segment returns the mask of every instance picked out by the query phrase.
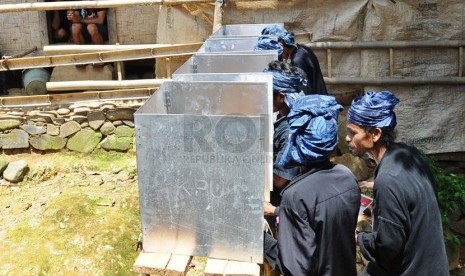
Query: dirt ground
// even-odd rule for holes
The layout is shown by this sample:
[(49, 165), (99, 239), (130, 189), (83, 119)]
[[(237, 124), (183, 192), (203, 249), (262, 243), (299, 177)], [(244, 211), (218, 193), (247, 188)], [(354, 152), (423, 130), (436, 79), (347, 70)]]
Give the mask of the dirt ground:
[(25, 160), (31, 169), (23, 182), (15, 184), (0, 180), (0, 249), (0, 275), (132, 275), (131, 269), (137, 255), (136, 246), (140, 232), (136, 162), (134, 154), (101, 153), (90, 155), (81, 155), (73, 153), (27, 154), (5, 155), (9, 161)]
[[(42, 154), (34, 153), (24, 153), (4, 156), (10, 161), (25, 160), (31, 169), (23, 182), (17, 183), (10, 183), (0, 178), (0, 255), (0, 275), (138, 275), (131, 270), (138, 255), (136, 248), (140, 233), (140, 219), (138, 195), (137, 170), (135, 153), (120, 153), (99, 151), (90, 155), (85, 155), (67, 152)], [(201, 275), (205, 264), (205, 258), (195, 258), (187, 275)], [(463, 258), (459, 268), (450, 273), (455, 276), (465, 275), (465, 262)], [(462, 258), (465, 257), (465, 237), (462, 237)]]

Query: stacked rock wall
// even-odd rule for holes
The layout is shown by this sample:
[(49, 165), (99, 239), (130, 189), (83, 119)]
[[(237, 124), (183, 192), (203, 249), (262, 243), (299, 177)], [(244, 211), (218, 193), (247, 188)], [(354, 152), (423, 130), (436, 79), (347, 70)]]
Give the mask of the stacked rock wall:
[(91, 152), (97, 148), (102, 148), (109, 151), (125, 152), (134, 148), (134, 113), (142, 104), (141, 100), (130, 102), (93, 102), (75, 103), (67, 105), (27, 108), (1, 108), (0, 113), (0, 148), (4, 150), (27, 149), (42, 151), (49, 151), (68, 150), (85, 153)]

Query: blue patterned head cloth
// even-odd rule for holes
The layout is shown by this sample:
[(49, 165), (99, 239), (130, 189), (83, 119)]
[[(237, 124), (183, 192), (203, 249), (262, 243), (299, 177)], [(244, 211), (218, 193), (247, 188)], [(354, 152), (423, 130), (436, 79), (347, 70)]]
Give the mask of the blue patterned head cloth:
[(258, 38), (258, 42), (254, 49), (255, 51), (264, 50), (277, 50), (278, 52), (278, 57), (281, 58), (282, 56), (283, 50), (282, 46), (278, 43), (278, 41), (272, 38), (265, 36), (261, 36)]
[(307, 81), (302, 75), (295, 73), (286, 72), (270, 68), (264, 69), (264, 72), (271, 72), (273, 75), (273, 93), (281, 93), (285, 94), (285, 103), (290, 107), (295, 100), (305, 95), (303, 90), (307, 83)]
[(348, 112), (348, 121), (357, 125), (369, 127), (376, 127), (381, 128), (386, 127), (390, 127), (394, 128), (396, 125), (396, 116), (393, 110), (395, 106), (399, 101), (390, 91), (383, 91), (381, 92), (368, 92), (363, 96), (353, 100)]
[(308, 95), (296, 100), (292, 106), (290, 112), (286, 117), (289, 123), (290, 131), (289, 141), (284, 150), (282, 157), (278, 162), (278, 166), (285, 168), (289, 168), (299, 166), (303, 166), (323, 161), (329, 157), (337, 145), (338, 139), (337, 133), (338, 129), (337, 120), (339, 112), (343, 110), (342, 106), (336, 102), (335, 98), (331, 96), (321, 95)]
[(297, 47), (297, 45), (295, 42), (295, 38), (293, 33), (290, 33), (286, 31), (286, 32), (279, 34), (278, 35), (278, 41), (283, 43), (284, 44), (288, 46)]
[(279, 34), (287, 32), (284, 28), (278, 25), (274, 24), (272, 25), (270, 25), (264, 28), (261, 33), (263, 35), (276, 35), (278, 36)]

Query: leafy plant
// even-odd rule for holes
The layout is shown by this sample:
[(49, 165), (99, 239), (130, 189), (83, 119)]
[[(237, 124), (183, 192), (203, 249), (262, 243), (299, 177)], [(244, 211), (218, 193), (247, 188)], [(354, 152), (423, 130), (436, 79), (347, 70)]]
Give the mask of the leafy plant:
[[(448, 173), (438, 166), (437, 162), (434, 157), (425, 155), (436, 181), (438, 196), (438, 200), (441, 216), (443, 227), (445, 230), (449, 228), (451, 221), (450, 217), (454, 211), (458, 210), (461, 206), (465, 206), (465, 176)], [(451, 235), (449, 238), (459, 245), (460, 241), (456, 235)]]

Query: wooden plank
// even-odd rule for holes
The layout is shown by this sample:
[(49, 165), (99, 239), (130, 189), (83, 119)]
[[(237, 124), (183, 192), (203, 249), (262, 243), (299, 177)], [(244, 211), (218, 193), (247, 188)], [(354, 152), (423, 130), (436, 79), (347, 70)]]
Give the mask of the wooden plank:
[(183, 255), (172, 255), (170, 260), (166, 268), (165, 276), (181, 276), (185, 274), (187, 272), (189, 263), (190, 262), (192, 258), (191, 256)]
[(133, 265), (133, 269), (136, 273), (147, 274), (157, 274), (164, 273), (166, 267), (170, 259), (171, 255), (172, 254), (150, 253), (141, 252), (136, 260), (135, 264)]
[(213, 259), (208, 258), (207, 263), (204, 271), (204, 275), (207, 276), (220, 276), (224, 275), (228, 262), (227, 260)]
[[(115, 1), (103, 0), (97, 0), (93, 1), (80, 1), (44, 2), (25, 3), (13, 4), (4, 4), (0, 5), (0, 13), (13, 12), (39, 11), (56, 10), (78, 9), (83, 8), (115, 8), (128, 6), (145, 5), (174, 5), (189, 4), (210, 3), (214, 3), (216, 0), (121, 0)], [(231, 2), (240, 2), (246, 0), (227, 0)], [(269, 1), (267, 0), (253, 0), (256, 1)]]
[(165, 81), (169, 81), (169, 79), (140, 79), (136, 80), (125, 80), (117, 81), (119, 80), (103, 81), (73, 81), (51, 82), (46, 82), (47, 91), (75, 91), (84, 90), (119, 89), (142, 88), (149, 88), (160, 87)]
[(132, 49), (88, 53), (84, 53), (64, 55), (44, 56), (6, 59), (0, 60), (0, 71), (50, 67), (69, 65), (89, 64), (96, 63), (104, 63), (131, 60), (135, 60), (176, 56), (188, 56), (193, 54), (200, 48), (201, 44), (199, 43), (194, 43), (188, 46), (184, 45), (169, 46), (154, 48)]
[(254, 263), (244, 262), (232, 261), (228, 261), (224, 275), (226, 276), (230, 275), (239, 276), (260, 276), (260, 268), (258, 264)]
[(100, 45), (88, 44), (82, 45), (76, 44), (54, 45), (45, 45), (43, 48), (43, 53), (48, 56), (49, 55), (56, 55), (71, 54), (96, 52), (113, 51), (133, 49), (161, 48), (172, 47), (184, 48), (189, 51), (192, 47), (201, 47), (202, 42), (195, 43), (175, 44), (130, 44), (122, 45), (118, 44), (114, 45)]

